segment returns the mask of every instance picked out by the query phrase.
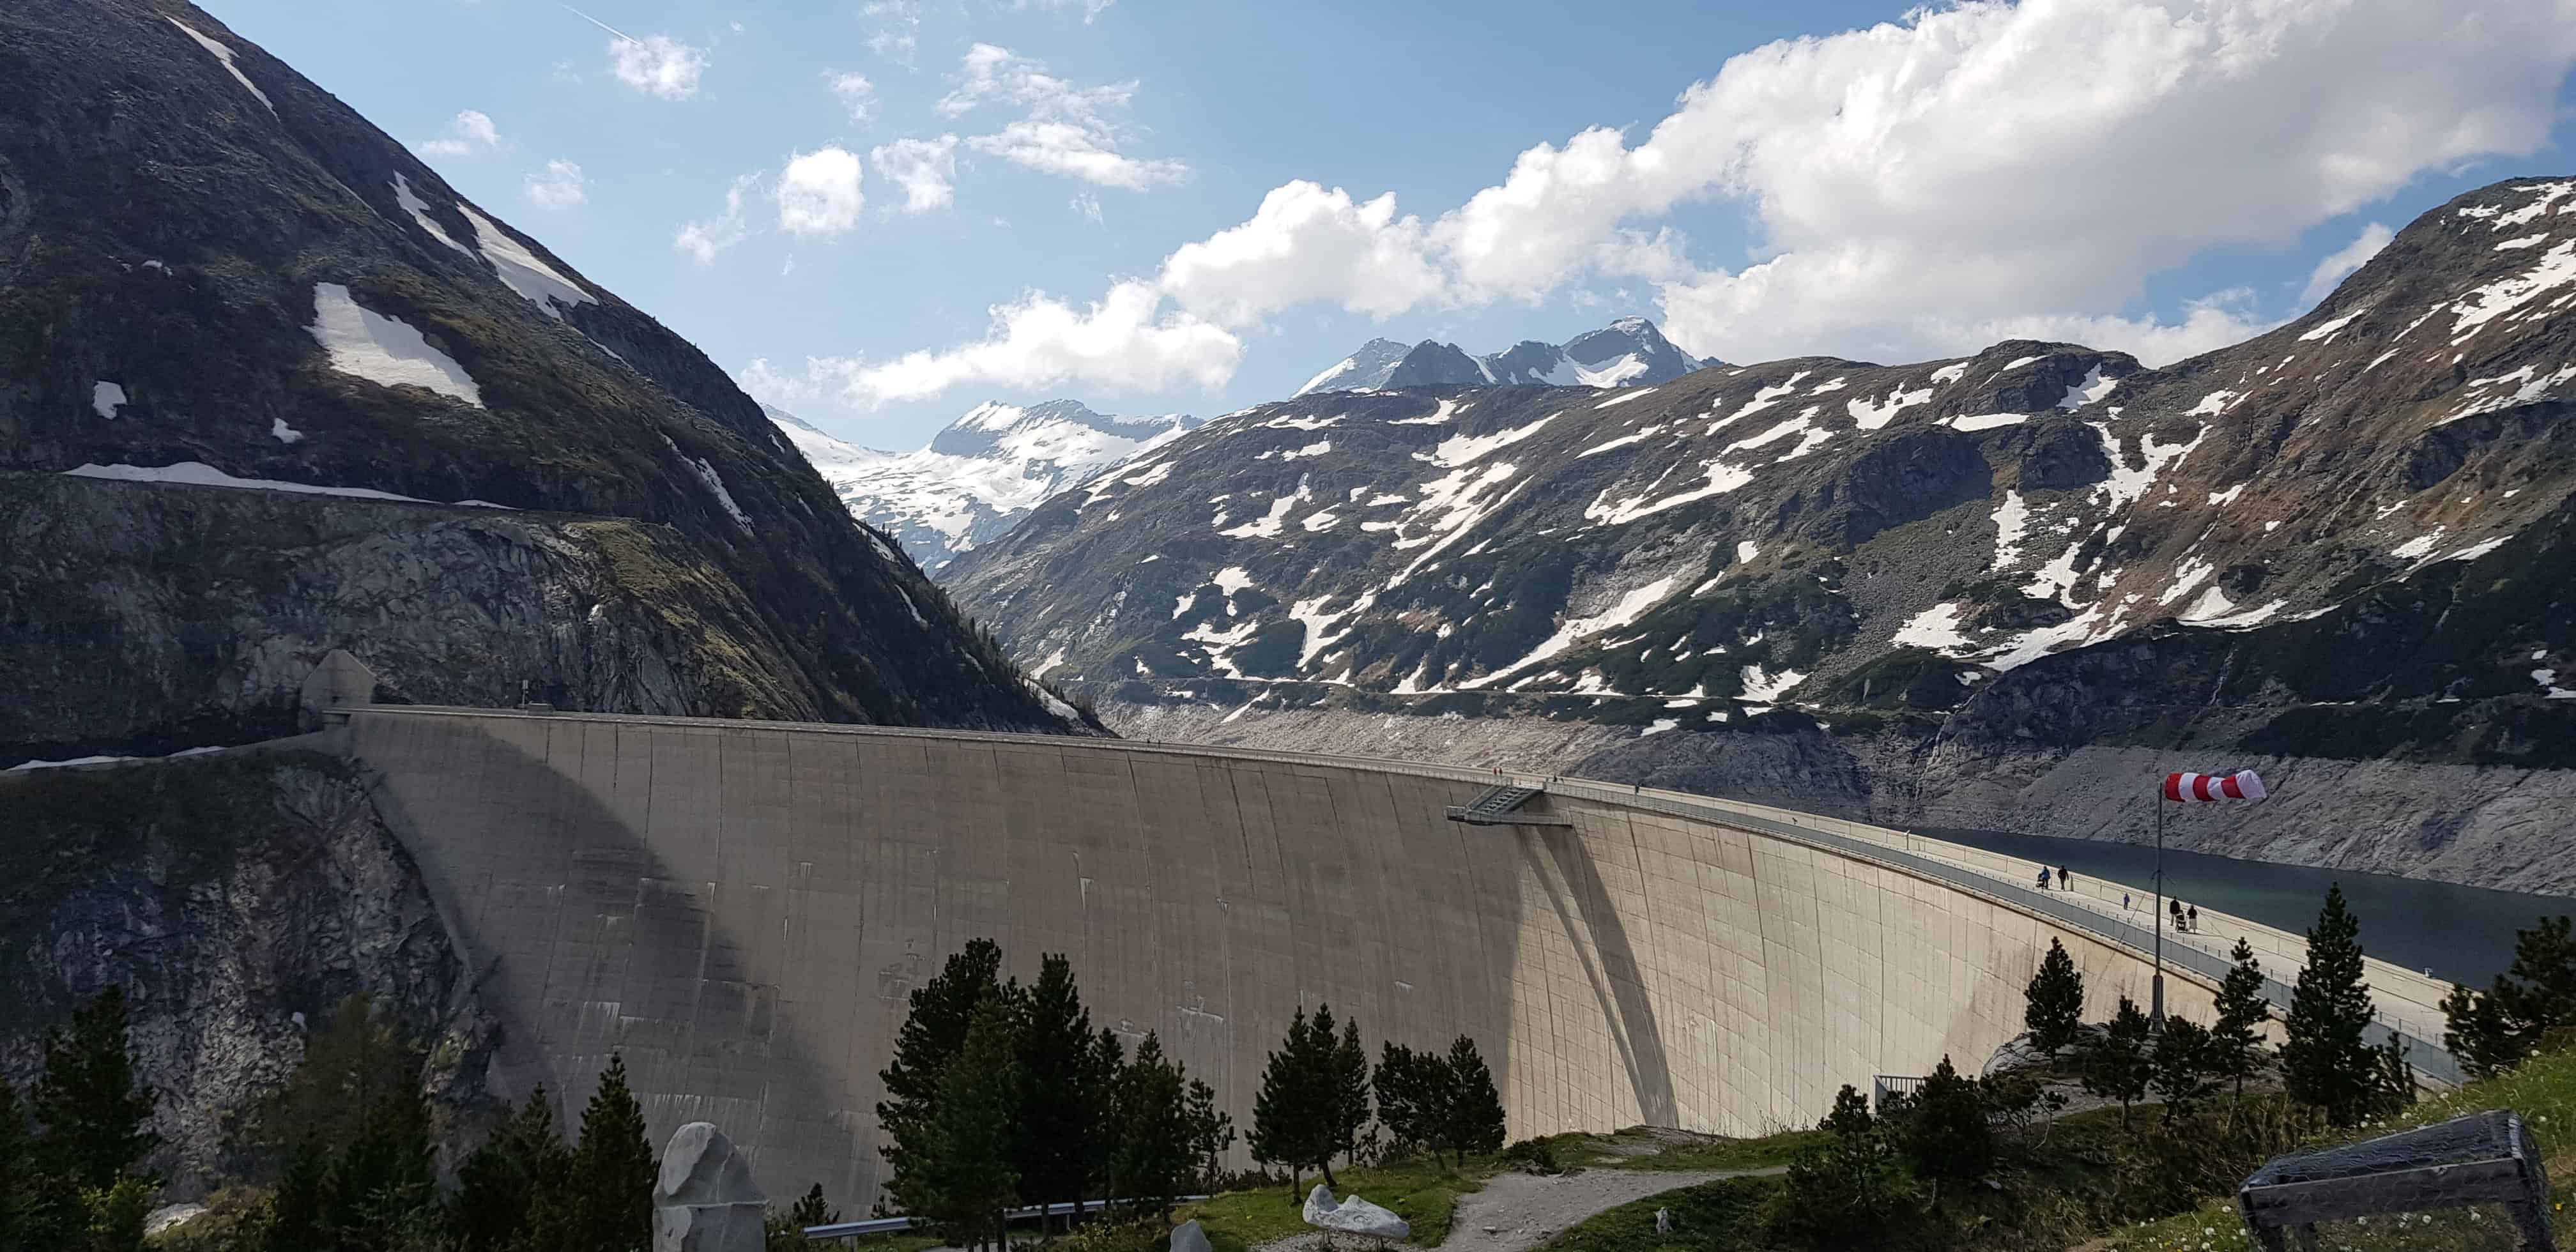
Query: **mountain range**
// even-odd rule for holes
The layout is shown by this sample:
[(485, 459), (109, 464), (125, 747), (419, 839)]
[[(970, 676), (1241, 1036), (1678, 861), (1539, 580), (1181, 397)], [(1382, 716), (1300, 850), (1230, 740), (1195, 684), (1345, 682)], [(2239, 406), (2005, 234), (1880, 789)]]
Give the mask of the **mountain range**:
[(1898, 365), (1813, 357), (1713, 369), (1627, 389), (1439, 385), (1306, 395), (1221, 418), (1045, 505), (947, 571), (950, 590), (1043, 672), (1104, 694), (1113, 723), (1156, 735), (1540, 764), (1907, 822), (2075, 833), (2142, 832), (2153, 811), (2132, 795), (2152, 770), (2254, 760), (2306, 775), (2295, 796), (2211, 837), (2247, 851), (2554, 889), (2576, 878), (2535, 834), (2575, 790), (2576, 598), (2562, 574), (2576, 558), (2576, 431), (2565, 390), (2576, 376), (2576, 180), (2513, 180), (2470, 193), (2422, 217), (2308, 314), (2243, 343), (2159, 369), (2077, 344), (2009, 341), (1969, 356)]
[(1192, 416), (1111, 417), (1071, 400), (1057, 400), (1021, 407), (989, 402), (976, 406), (937, 434), (926, 447), (907, 453), (882, 452), (841, 441), (781, 409), (764, 405), (764, 411), (833, 488), (853, 517), (891, 536), (926, 569), (936, 574), (960, 553), (998, 536), (1047, 497), (1080, 485), (1126, 459), (1163, 444), (1204, 422)]
[(1700, 368), (1724, 362), (1697, 359), (1670, 343), (1652, 322), (1629, 316), (1558, 345), (1526, 340), (1503, 352), (1472, 357), (1454, 345), (1427, 340), (1409, 346), (1387, 339), (1371, 340), (1357, 352), (1315, 376), (1293, 394), (1300, 397), (1319, 392), (1391, 389), (1431, 385), (1643, 386), (1668, 381)]
[(857, 525), (773, 422), (697, 349), (451, 187), (401, 143), (201, 10), (174, 0), (29, 0), (0, 12), (0, 115), (30, 123), (0, 129), (0, 534), (0, 761), (151, 754), (293, 732), (299, 683), (329, 651), (346, 648), (378, 674), (387, 699), (492, 706), (537, 699), (591, 710), (1068, 730), (1081, 719), (1024, 678), (887, 540)]

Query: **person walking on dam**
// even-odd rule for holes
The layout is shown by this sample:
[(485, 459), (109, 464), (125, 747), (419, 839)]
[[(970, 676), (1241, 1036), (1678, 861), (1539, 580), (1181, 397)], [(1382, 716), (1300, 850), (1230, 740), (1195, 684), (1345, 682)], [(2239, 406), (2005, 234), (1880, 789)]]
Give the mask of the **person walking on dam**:
[(2071, 875), (2069, 869), (2062, 864), (2057, 870), (2057, 875), (2060, 890), (2071, 890)]
[(2049, 889), (2050, 881), (2050, 875), (2048, 869), (2044, 866), (2039, 869), (2036, 880), (2037, 889), (2044, 891)]

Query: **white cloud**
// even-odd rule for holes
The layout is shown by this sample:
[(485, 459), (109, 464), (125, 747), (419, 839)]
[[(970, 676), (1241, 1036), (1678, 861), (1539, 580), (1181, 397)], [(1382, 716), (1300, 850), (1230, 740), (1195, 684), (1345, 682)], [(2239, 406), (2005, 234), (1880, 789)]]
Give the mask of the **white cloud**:
[(1346, 191), (1300, 180), (1270, 191), (1250, 220), (1174, 251), (1164, 263), (1160, 286), (1191, 312), (1229, 326), (1248, 325), (1293, 305), (1320, 300), (1383, 318), (1439, 295), (1445, 280), (1428, 257), (1424, 226), (1414, 217), (1397, 218), (1393, 192), (1356, 204)]
[(761, 177), (756, 171), (737, 177), (727, 190), (724, 211), (715, 218), (685, 223), (674, 236), (674, 248), (703, 266), (711, 264), (720, 253), (747, 238), (746, 200), (757, 187)]
[(1037, 292), (991, 310), (992, 324), (983, 340), (943, 351), (917, 351), (878, 365), (853, 358), (808, 358), (801, 376), (777, 371), (764, 359), (750, 362), (738, 377), (746, 391), (779, 404), (809, 403), (823, 396), (858, 405), (928, 398), (963, 385), (1035, 390), (1075, 383), (1098, 389), (1157, 391), (1188, 383), (1214, 388), (1230, 378), (1243, 350), (1240, 340), (1224, 329), (1183, 312), (1161, 312), (1161, 297), (1151, 283), (1130, 279), (1113, 285), (1104, 300), (1082, 309)]
[(1058, 9), (1079, 8), (1083, 11), (1083, 23), (1088, 24), (1114, 4), (1116, 0), (1015, 0), (1014, 9), (1024, 9), (1033, 8)]
[(865, 202), (861, 164), (858, 156), (838, 146), (828, 146), (814, 152), (793, 154), (783, 169), (775, 192), (781, 228), (795, 234), (838, 235), (856, 227)]
[(824, 76), (832, 95), (844, 106), (852, 122), (864, 124), (872, 120), (875, 107), (875, 88), (870, 80), (858, 73), (838, 73), (826, 72)]
[(705, 51), (658, 33), (639, 39), (617, 34), (609, 45), (612, 71), (620, 81), (640, 92), (670, 101), (693, 97), (708, 63)]
[[(1523, 151), (1502, 180), (1429, 224), (1395, 216), (1393, 204), (1294, 182), (1275, 190), (1248, 222), (1174, 251), (1152, 286), (1209, 329), (1245, 326), (1306, 301), (1386, 315), (1417, 307), (1535, 299), (1604, 277), (1641, 279), (1656, 289), (1667, 332), (1687, 350), (1745, 361), (1818, 353), (1906, 361), (1976, 349), (2011, 335), (2074, 339), (2169, 362), (2277, 325), (2244, 292), (2218, 291), (2168, 319), (2120, 315), (2146, 297), (2146, 280), (2214, 247), (2288, 247), (2304, 231), (2385, 198), (2422, 174), (2543, 147), (2555, 121), (2555, 95), (2576, 55), (2576, 0), (2326, 0), (1967, 0), (1861, 30), (1779, 42), (1733, 57), (1640, 138), (1601, 127)], [(941, 109), (957, 115), (993, 102), (1021, 105), (1027, 120), (968, 146), (1096, 182), (1134, 176), (1114, 143), (1092, 139), (1133, 96), (1134, 83), (1079, 89), (1004, 49), (978, 44)], [(1702, 270), (1669, 218), (1678, 207), (1713, 202), (1742, 208), (1756, 242), (1744, 263)], [(909, 395), (948, 376), (924, 367), (907, 375)], [(904, 360), (962, 361), (986, 344)], [(1140, 283), (1126, 279), (1111, 289), (1133, 301)], [(1123, 322), (1157, 324), (1153, 308)]]
[(1102, 224), (1104, 219), (1101, 205), (1096, 195), (1088, 191), (1082, 191), (1075, 194), (1070, 200), (1070, 206), (1077, 215), (1086, 219), (1095, 224)]
[(966, 139), (968, 147), (1044, 173), (1136, 191), (1186, 180), (1190, 169), (1178, 159), (1135, 159), (1120, 152), (1126, 136), (1114, 117), (1129, 108), (1139, 84), (1133, 80), (1084, 88), (1045, 72), (1044, 64), (994, 45), (977, 43), (964, 55), (958, 85), (934, 105), (942, 113), (957, 117), (989, 104), (1018, 105), (1025, 115), (994, 133)]
[(1189, 170), (1182, 161), (1166, 159), (1145, 160), (1127, 157), (1103, 145), (1098, 134), (1071, 123), (1022, 120), (1007, 124), (1000, 133), (973, 137), (965, 141), (975, 150), (1042, 172), (1116, 188), (1139, 190), (1186, 180)]
[(462, 110), (451, 120), (446, 135), (414, 144), (414, 152), (423, 157), (460, 157), (495, 151), (501, 147), (503, 142), (492, 119), (481, 111)]
[(866, 44), (872, 52), (907, 66), (914, 65), (917, 50), (921, 8), (920, 0), (871, 0), (860, 7), (862, 15), (879, 20), (881, 24), (867, 39)]
[(954, 135), (943, 135), (934, 140), (905, 138), (871, 149), (870, 160), (879, 175), (896, 183), (905, 193), (904, 213), (920, 213), (949, 207), (954, 201), (955, 151), (958, 141)]
[(586, 179), (580, 165), (566, 160), (555, 159), (549, 161), (542, 173), (532, 173), (525, 179), (524, 190), (527, 198), (540, 208), (559, 211), (576, 207), (586, 202)]
[[(2001, 318), (2084, 316), (2138, 299), (2146, 278), (2214, 245), (2271, 245), (2395, 191), (2417, 174), (2484, 155), (2533, 151), (2548, 137), (2554, 92), (2576, 48), (2568, 0), (2430, 5), (2398, 0), (2291, 6), (2272, 0), (2201, 0), (2185, 8), (2154, 0), (2066, 1), (1917, 10), (1906, 23), (1772, 45), (1733, 58), (1634, 148), (1606, 129), (1524, 152), (1508, 178), (1438, 224), (1463, 282), (1479, 296), (1538, 294), (1592, 267), (1625, 226), (1699, 197), (1746, 203), (1763, 240), (1762, 260), (1737, 270), (1666, 279), (1666, 329), (1687, 348), (1743, 360), (1812, 352), (1927, 354), (1977, 346), (1947, 336)], [(2141, 326), (2158, 342), (2189, 339), (2184, 327)]]
[(2384, 223), (2372, 222), (2363, 226), (2352, 243), (2320, 260), (2311, 273), (2300, 298), (2302, 306), (2314, 306), (2346, 278), (2355, 272), (2393, 240), (2394, 231)]

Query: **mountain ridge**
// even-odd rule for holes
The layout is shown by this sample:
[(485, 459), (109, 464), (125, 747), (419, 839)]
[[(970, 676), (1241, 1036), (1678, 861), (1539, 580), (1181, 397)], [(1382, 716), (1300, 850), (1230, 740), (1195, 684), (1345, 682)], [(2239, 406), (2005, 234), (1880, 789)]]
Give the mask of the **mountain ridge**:
[(1558, 345), (1529, 340), (1484, 357), (1470, 356), (1455, 345), (1426, 339), (1410, 346), (1382, 338), (1369, 341), (1361, 350), (1308, 380), (1290, 398), (1325, 391), (1397, 389), (1410, 386), (1487, 384), (1613, 387), (1661, 383), (1704, 367), (1725, 365), (1724, 361), (1697, 359), (1669, 342), (1651, 320), (1627, 316)]
[(405, 146), (195, 6), (171, 2), (31, 0), (0, 17), (0, 112), (37, 123), (0, 134), (0, 524), (16, 540), (0, 560), (0, 598), (25, 608), (0, 623), (0, 683), (26, 696), (0, 716), (0, 755), (105, 755), (187, 734), (199, 744), (237, 742), (294, 729), (296, 683), (330, 649), (354, 651), (398, 698), (508, 706), (528, 692), (602, 710), (1060, 730), (1074, 727), (891, 545), (854, 524), (757, 405), (699, 350), (451, 188)]
[[(2019, 821), (2013, 787), (2091, 793), (2050, 773), (2134, 747), (2552, 772), (2574, 766), (2576, 612), (2545, 572), (2564, 559), (2576, 440), (2563, 387), (2576, 380), (2576, 181), (2525, 179), (2473, 191), (2420, 218), (2311, 312), (2249, 341), (2160, 369), (2081, 345), (2009, 340), (1969, 356), (1894, 366), (1817, 357), (1720, 368), (1623, 391), (1473, 386), (1310, 395), (1219, 420), (1082, 493), (1055, 499), (950, 574), (947, 584), (1035, 665), (1088, 688), (1130, 724), (1154, 710), (1230, 709), (1229, 735), (1271, 713), (1346, 710), (1354, 750), (1376, 716), (1464, 714), (1460, 751), (1474, 753), (1474, 718), (1530, 717), (1627, 729), (1585, 768), (1665, 778), (1695, 747), (1814, 726), (1812, 748), (1761, 785), (1782, 802), (1851, 801), (1878, 819), (2008, 827)], [(2390, 857), (2430, 857), (2492, 815), (2473, 797), (2455, 814), (2408, 810), (2443, 834)], [(1700, 785), (1744, 788), (1745, 778), (1700, 774)]]
[(1180, 414), (1140, 417), (1105, 416), (1074, 400), (1052, 400), (1024, 406), (982, 402), (938, 432), (926, 446), (909, 453), (884, 452), (847, 443), (774, 406), (761, 406), (832, 487), (853, 517), (890, 535), (926, 570), (936, 573), (976, 544), (997, 537), (1051, 495), (1080, 486), (1133, 457), (1201, 425), (1202, 419)]

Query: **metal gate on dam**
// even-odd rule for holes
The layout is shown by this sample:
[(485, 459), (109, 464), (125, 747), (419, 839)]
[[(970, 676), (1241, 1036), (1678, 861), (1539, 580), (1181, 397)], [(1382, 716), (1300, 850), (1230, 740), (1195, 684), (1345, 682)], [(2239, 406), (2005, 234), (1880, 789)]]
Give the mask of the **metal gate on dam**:
[[(1150, 1030), (1245, 1123), (1265, 1060), (1296, 1009), (1328, 1002), (1375, 1054), (1380, 1039), (1427, 1047), (1472, 1034), (1493, 1067), (1515, 1136), (1651, 1123), (1740, 1136), (1814, 1122), (1841, 1084), (1928, 1071), (1945, 1053), (1970, 1072), (2020, 1029), (2024, 987), (2051, 938), (2062, 939), (2086, 975), (2088, 1017), (2149, 994), (2148, 932), (2089, 895), (2033, 892), (2009, 859), (1846, 822), (1670, 793), (1388, 762), (1076, 738), (582, 714), (376, 706), (351, 711), (347, 739), (504, 1026), (497, 1082), (514, 1098), (539, 1081), (577, 1110), (612, 1050), (622, 1054), (657, 1138), (689, 1120), (711, 1120), (752, 1151), (760, 1183), (776, 1196), (819, 1182), (839, 1204), (866, 1204), (881, 1181), (874, 1107), (909, 992), (973, 937), (993, 937), (1025, 981), (1046, 952), (1068, 953), (1095, 1021), (1135, 1039)], [(2207, 1021), (2221, 959), (2167, 937), (2168, 1006)], [(2449, 1073), (2396, 970), (2374, 963), (2371, 981), (2429, 1077)], [(1557, 825), (1469, 825), (1446, 817), (1501, 780), (1544, 789), (1522, 809)], [(2254, 926), (2274, 977), (2290, 978), (2292, 938)]]

